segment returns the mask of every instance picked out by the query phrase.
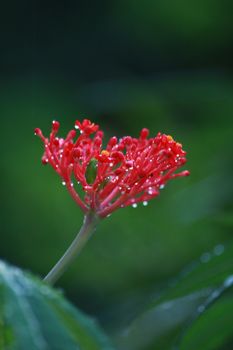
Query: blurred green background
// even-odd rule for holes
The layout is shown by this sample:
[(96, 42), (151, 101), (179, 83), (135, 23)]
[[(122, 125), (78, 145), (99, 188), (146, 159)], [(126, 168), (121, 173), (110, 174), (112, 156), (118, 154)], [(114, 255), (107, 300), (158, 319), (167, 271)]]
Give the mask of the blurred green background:
[(153, 137), (158, 131), (173, 135), (176, 140), (181, 142), (187, 152), (188, 162), (184, 168), (191, 170), (191, 177), (170, 182), (159, 197), (149, 203), (148, 207), (128, 208), (116, 212), (109, 218), (101, 222), (96, 233), (81, 255), (57, 285), (65, 290), (66, 295), (80, 308), (92, 315), (96, 315), (106, 329), (114, 329), (115, 324), (123, 323), (162, 286), (193, 260), (197, 260), (207, 252), (212, 252), (215, 246), (232, 240), (232, 181), (233, 111), (232, 48), (233, 34), (231, 2), (226, 0), (189, 1), (179, 0), (174, 2), (163, 0), (153, 1), (114, 0), (93, 2), (85, 1), (24, 1), (5, 4), (1, 17), (2, 32), (0, 66), (1, 71), (0, 94), (1, 128), (1, 234), (0, 255), (3, 259), (43, 277), (62, 254), (73, 238), (82, 223), (82, 214), (63, 187), (59, 178), (50, 167), (43, 167), (40, 161), (43, 149), (40, 140), (34, 137), (33, 129), (38, 126), (48, 135), (53, 118), (61, 122), (60, 134), (65, 135), (76, 119), (88, 118), (101, 125), (107, 139), (111, 135), (138, 135), (142, 127), (149, 127)]

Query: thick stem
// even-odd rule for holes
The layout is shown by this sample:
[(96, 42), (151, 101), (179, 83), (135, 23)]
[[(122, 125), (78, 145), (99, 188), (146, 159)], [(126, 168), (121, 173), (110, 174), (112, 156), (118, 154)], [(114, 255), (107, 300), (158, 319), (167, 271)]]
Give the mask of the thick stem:
[(81, 251), (84, 246), (95, 230), (97, 219), (96, 215), (92, 212), (88, 212), (84, 218), (83, 226), (81, 228), (79, 232), (65, 253), (56, 264), (52, 269), (46, 276), (43, 280), (52, 285), (56, 282), (59, 277), (64, 273), (68, 266)]

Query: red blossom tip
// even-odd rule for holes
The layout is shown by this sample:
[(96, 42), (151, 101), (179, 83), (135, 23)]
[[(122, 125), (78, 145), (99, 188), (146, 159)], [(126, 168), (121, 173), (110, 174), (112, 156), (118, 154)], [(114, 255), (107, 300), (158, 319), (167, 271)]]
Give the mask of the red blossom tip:
[(75, 130), (71, 130), (68, 134), (66, 140), (68, 140), (73, 139), (76, 135), (76, 131)]
[(114, 136), (109, 140), (108, 145), (110, 148), (114, 147), (117, 143), (117, 137)]
[(49, 164), (48, 163), (49, 161), (47, 157), (45, 156), (47, 155), (43, 155), (41, 160), (43, 165)]
[(182, 177), (183, 176), (189, 176), (190, 175), (190, 171), (186, 170), (184, 171), (183, 171), (180, 173)]
[(125, 145), (131, 145), (133, 141), (132, 138), (133, 137), (127, 136), (122, 139), (122, 143)]
[(34, 134), (37, 135), (42, 135), (42, 133), (41, 129), (37, 128), (34, 129)]
[(149, 130), (147, 128), (143, 128), (140, 133), (140, 138), (142, 139), (146, 139), (147, 138), (149, 134)]
[(82, 150), (79, 146), (79, 148), (74, 148), (73, 151), (73, 158), (76, 159), (80, 158), (82, 154)]
[(45, 142), (45, 138), (40, 128), (35, 128), (34, 131), (34, 135), (39, 136), (43, 142)]
[(96, 147), (100, 147), (102, 144), (102, 138), (98, 136), (97, 135), (94, 139), (94, 144)]
[(82, 133), (86, 135), (89, 135), (96, 132), (98, 130), (99, 126), (93, 123), (89, 120), (88, 119), (84, 119), (82, 123), (78, 120), (76, 120), (75, 124), (75, 128), (80, 130), (80, 133)]
[(52, 123), (52, 131), (56, 133), (57, 132), (58, 132), (60, 125), (61, 124), (57, 121), (55, 119)]

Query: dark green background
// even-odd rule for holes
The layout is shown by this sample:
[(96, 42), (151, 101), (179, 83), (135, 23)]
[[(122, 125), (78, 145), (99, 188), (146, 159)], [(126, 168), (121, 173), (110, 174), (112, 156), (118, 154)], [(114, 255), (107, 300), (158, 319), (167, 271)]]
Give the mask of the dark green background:
[(1, 61), (0, 102), (1, 124), (1, 235), (0, 258), (43, 276), (63, 253), (81, 225), (83, 215), (63, 187), (60, 180), (51, 168), (41, 166), (42, 144), (33, 134), (34, 127), (41, 127), (45, 134), (49, 133), (52, 118), (61, 121), (61, 134), (65, 135), (76, 119), (89, 118), (100, 125), (106, 136), (138, 135), (141, 127), (149, 127), (152, 136), (161, 131), (172, 135), (183, 144), (187, 152), (188, 162), (185, 168), (191, 170), (191, 177), (171, 181), (159, 197), (149, 203), (148, 207), (128, 208), (118, 211), (100, 224), (95, 235), (81, 255), (58, 284), (78, 307), (99, 318), (105, 326), (111, 328), (118, 322), (124, 322), (141, 303), (146, 303), (150, 295), (188, 264), (219, 244), (225, 244), (232, 239), (232, 145), (233, 114), (232, 47), (233, 35), (231, 1), (223, 0), (193, 1), (152, 1), (114, 0), (110, 1), (34, 1), (8, 2), (1, 11)]

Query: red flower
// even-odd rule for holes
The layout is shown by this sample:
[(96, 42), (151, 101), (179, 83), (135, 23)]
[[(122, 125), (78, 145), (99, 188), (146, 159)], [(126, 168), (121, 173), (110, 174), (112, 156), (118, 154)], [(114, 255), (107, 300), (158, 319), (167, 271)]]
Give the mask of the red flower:
[[(136, 207), (138, 202), (142, 202), (146, 206), (148, 201), (157, 196), (168, 180), (178, 177), (190, 175), (188, 171), (174, 172), (186, 162), (185, 152), (180, 143), (175, 142), (171, 136), (159, 133), (153, 138), (148, 138), (149, 129), (142, 129), (139, 138), (127, 136), (118, 140), (115, 136), (110, 139), (105, 149), (102, 149), (103, 132), (99, 130), (98, 126), (86, 119), (81, 124), (80, 120), (75, 122), (75, 128), (80, 129), (80, 134), (75, 141), (76, 130), (71, 130), (65, 139), (56, 137), (59, 127), (59, 122), (53, 120), (51, 133), (49, 138), (45, 138), (40, 129), (36, 128), (34, 133), (42, 139), (45, 148), (42, 160), (43, 164), (49, 163), (62, 178), (62, 182), (67, 188), (73, 198), (85, 213), (93, 209), (99, 217), (105, 217), (118, 208), (130, 205)], [(76, 189), (76, 184), (82, 187), (84, 194), (83, 198)]]

